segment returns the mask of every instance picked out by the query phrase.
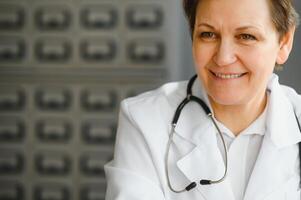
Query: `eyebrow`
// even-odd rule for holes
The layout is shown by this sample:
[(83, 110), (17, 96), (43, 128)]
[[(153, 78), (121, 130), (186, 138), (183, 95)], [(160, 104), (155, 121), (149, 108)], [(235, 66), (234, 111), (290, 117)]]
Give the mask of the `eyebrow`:
[[(236, 30), (240, 31), (248, 29), (253, 29), (260, 30), (258, 27), (254, 26), (247, 26), (249, 25), (246, 26), (238, 27)], [(215, 27), (207, 23), (201, 23), (197, 25), (199, 26), (198, 27), (202, 26), (206, 26), (207, 27), (215, 30)]]
[(254, 29), (259, 30), (259, 28), (255, 26), (243, 26), (236, 29), (239, 30), (243, 30), (250, 29)]
[(210, 27), (208, 28), (215, 29), (214, 27), (207, 23), (202, 23), (198, 24), (198, 27), (203, 26)]

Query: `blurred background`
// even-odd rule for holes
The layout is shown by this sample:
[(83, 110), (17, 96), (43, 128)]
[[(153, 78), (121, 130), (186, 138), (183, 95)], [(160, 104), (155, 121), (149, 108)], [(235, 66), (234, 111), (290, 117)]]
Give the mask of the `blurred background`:
[[(104, 200), (105, 188), (103, 165), (112, 158), (119, 104), (122, 99), (135, 95), (143, 91), (155, 88), (166, 82), (188, 79), (194, 72), (191, 54), (191, 43), (188, 29), (183, 13), (180, 0), (38, 0), (0, 0), (0, 200)], [(281, 72), (277, 72), (280, 76), (280, 82), (292, 86), (300, 93), (301, 89), (300, 73), (301, 69), (301, 32), (298, 30), (293, 51), (289, 61)], [(296, 1), (296, 9), (301, 12), (301, 1)]]

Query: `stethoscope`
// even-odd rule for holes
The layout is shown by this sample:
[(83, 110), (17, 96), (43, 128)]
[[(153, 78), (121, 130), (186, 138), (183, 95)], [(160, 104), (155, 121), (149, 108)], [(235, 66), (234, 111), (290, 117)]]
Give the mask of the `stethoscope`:
[[(168, 186), (173, 192), (178, 193), (189, 191), (197, 186), (197, 182), (192, 182), (183, 189), (179, 190), (174, 189), (171, 184), (171, 182), (169, 176), (168, 162), (169, 160), (169, 153), (175, 131), (175, 129), (181, 113), (184, 107), (190, 102), (195, 102), (199, 104), (202, 108), (208, 117), (210, 118), (214, 125), (217, 130), (222, 142), (225, 155), (225, 168), (223, 176), (219, 179), (215, 180), (212, 180), (202, 179), (199, 181), (200, 185), (207, 185), (220, 183), (225, 180), (227, 174), (228, 166), (228, 159), (227, 148), (223, 137), (221, 131), (218, 126), (211, 111), (204, 101), (197, 97), (192, 94), (192, 87), (198, 75), (194, 75), (189, 81), (187, 87), (187, 94), (184, 100), (180, 103), (175, 112), (172, 122), (172, 127), (167, 146), (167, 148), (165, 156), (165, 168), (167, 179)], [(295, 113), (295, 118), (296, 118), (298, 125), (300, 133), (301, 129), (299, 121)], [(299, 153), (299, 157), (300, 167), (301, 165), (301, 153)], [(298, 144), (299, 148), (299, 152), (301, 152), (301, 142), (299, 143)], [(301, 169), (300, 171), (300, 182), (301, 180)]]

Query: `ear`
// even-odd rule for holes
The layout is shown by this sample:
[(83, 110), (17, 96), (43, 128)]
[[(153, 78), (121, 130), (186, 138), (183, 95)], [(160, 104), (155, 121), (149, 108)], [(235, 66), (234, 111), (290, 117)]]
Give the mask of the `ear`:
[(295, 30), (295, 26), (291, 27), (288, 32), (281, 38), (280, 43), (280, 48), (277, 56), (276, 63), (280, 65), (284, 64), (287, 60), (291, 51), (293, 46), (293, 42)]

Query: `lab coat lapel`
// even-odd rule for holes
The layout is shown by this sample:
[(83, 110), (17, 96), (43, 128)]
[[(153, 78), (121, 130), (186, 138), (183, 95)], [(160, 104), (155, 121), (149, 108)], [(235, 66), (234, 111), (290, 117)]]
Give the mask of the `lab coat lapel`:
[[(175, 128), (175, 132), (179, 135), (184, 139), (196, 145), (200, 144), (198, 143), (203, 143), (204, 141), (200, 139), (200, 136), (205, 135), (202, 133), (204, 133), (210, 132), (210, 134), (215, 133), (215, 129), (212, 129), (213, 125), (209, 118), (205, 113), (201, 106), (195, 102), (191, 101), (184, 107), (181, 113), (176, 127)], [(207, 96), (204, 91), (200, 82), (198, 78), (194, 82), (192, 90), (192, 94), (202, 99), (209, 107), (212, 110)], [(185, 96), (181, 97), (185, 99)]]
[(247, 187), (244, 200), (260, 200), (264, 199), (267, 195), (271, 194), (277, 190), (277, 189), (281, 189), (281, 185), (286, 183), (293, 174), (295, 163), (297, 160), (298, 152), (298, 148), (286, 148), (282, 149), (275, 146), (273, 142), (267, 137), (265, 137), (262, 146), (261, 150), (259, 154)]
[[(181, 116), (175, 129), (175, 145), (184, 145), (183, 141), (178, 141), (179, 137), (187, 142), (191, 143), (193, 146), (188, 153), (182, 153), (182, 157), (178, 159), (177, 164), (178, 170), (180, 170), (185, 177), (190, 181), (196, 181), (198, 185), (195, 190), (197, 190), (208, 200), (225, 199), (230, 200), (234, 200), (234, 196), (229, 182), (226, 180), (221, 183), (204, 186), (199, 184), (200, 179), (208, 179), (215, 180), (219, 179), (223, 176), (225, 167), (223, 159), (217, 145), (216, 131), (209, 117), (204, 112), (200, 106), (194, 102), (190, 102), (182, 111)], [(209, 105), (210, 105), (207, 98), (201, 91), (201, 85), (197, 79), (193, 88), (193, 94), (201, 98)]]
[(182, 158), (176, 163), (181, 172), (191, 181), (196, 181), (198, 185), (196, 189), (208, 200), (225, 199), (230, 200), (234, 200), (234, 196), (230, 185), (227, 179), (222, 182), (217, 184), (207, 185), (200, 185), (199, 182), (201, 179), (218, 180), (223, 176), (225, 168), (224, 162), (221, 155), (216, 143), (215, 133), (212, 131), (204, 132), (204, 136), (199, 139), (203, 139), (204, 142), (195, 147), (191, 152)]
[(270, 91), (270, 98), (268, 108), (266, 127), (266, 131), (261, 148), (246, 190), (244, 200), (260, 200), (280, 188), (282, 184), (285, 184), (293, 175), (296, 164), (298, 160), (298, 148), (296, 144), (301, 141), (301, 134), (299, 131), (298, 126), (296, 121), (292, 104), (283, 92), (278, 82), (278, 77), (273, 76), (268, 88)]

